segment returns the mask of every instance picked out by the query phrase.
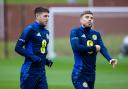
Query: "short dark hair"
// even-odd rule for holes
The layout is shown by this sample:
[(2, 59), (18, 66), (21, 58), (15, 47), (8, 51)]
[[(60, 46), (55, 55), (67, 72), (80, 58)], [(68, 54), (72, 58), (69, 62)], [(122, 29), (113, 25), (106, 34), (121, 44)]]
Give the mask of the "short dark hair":
[(92, 14), (93, 16), (93, 12), (92, 12), (88, 10), (89, 11), (85, 11), (81, 13), (80, 17), (81, 17), (86, 14)]
[(49, 9), (42, 7), (36, 7), (34, 11), (34, 14), (45, 12), (49, 13)]

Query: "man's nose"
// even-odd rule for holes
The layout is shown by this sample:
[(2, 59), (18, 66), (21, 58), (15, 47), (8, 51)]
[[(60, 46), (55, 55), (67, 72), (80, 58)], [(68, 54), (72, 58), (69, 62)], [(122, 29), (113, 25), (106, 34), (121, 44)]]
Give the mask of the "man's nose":
[(88, 20), (91, 21), (91, 19)]
[(48, 19), (49, 19), (49, 16), (45, 17)]

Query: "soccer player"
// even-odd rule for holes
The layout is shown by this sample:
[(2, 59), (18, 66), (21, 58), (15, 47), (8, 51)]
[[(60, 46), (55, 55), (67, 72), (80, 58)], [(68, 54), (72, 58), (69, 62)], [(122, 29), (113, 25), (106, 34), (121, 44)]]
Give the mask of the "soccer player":
[(80, 16), (80, 20), (81, 26), (77, 28), (72, 29), (70, 35), (70, 41), (74, 56), (75, 63), (74, 66), (72, 74), (72, 81), (75, 88), (76, 89), (94, 89), (95, 78), (95, 74), (96, 58), (97, 53), (100, 52), (109, 62), (109, 63), (113, 65), (114, 68), (117, 63), (117, 59), (113, 59), (109, 54), (102, 40), (100, 33), (95, 30), (91, 29), (93, 22), (93, 13), (90, 11), (84, 11)]
[(48, 53), (47, 48), (49, 41), (49, 32), (45, 27), (47, 24), (49, 16), (49, 10), (46, 8), (40, 7), (36, 7), (34, 11), (35, 17), (35, 21), (26, 27), (23, 31), (16, 44), (15, 49), (16, 52), (25, 57), (25, 59), (24, 64), (23, 64), (21, 69), (20, 84), (20, 88), (23, 89), (48, 89), (48, 86), (45, 71), (45, 65), (48, 65), (46, 66), (51, 67), (53, 63), (53, 62), (49, 60), (46, 58), (47, 54)]

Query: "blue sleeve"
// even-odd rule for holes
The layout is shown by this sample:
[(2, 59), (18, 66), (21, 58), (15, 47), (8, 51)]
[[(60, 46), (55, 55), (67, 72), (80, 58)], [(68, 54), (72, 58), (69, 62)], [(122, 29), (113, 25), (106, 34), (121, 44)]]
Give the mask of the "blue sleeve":
[(92, 46), (88, 47), (79, 43), (79, 37), (77, 36), (77, 32), (74, 30), (72, 30), (70, 34), (70, 42), (73, 50), (76, 51), (83, 52), (96, 51), (96, 47), (94, 46)]
[(26, 57), (30, 59), (35, 62), (36, 61), (40, 61), (40, 57), (34, 55), (33, 52), (31, 52), (27, 50), (26, 50), (24, 46), (28, 43), (28, 40), (29, 42), (31, 37), (32, 31), (31, 29), (33, 28), (30, 26), (28, 26), (28, 27), (24, 29), (16, 44), (15, 49), (15, 51), (21, 55)]
[(101, 53), (109, 62), (112, 58), (109, 53), (102, 40), (100, 33), (98, 33), (98, 43), (101, 47), (100, 53)]

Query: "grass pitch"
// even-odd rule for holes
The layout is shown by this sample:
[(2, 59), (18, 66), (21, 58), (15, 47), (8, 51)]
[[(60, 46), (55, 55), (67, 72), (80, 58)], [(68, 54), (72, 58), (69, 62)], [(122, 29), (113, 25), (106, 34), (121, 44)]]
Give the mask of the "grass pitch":
[[(103, 57), (99, 56), (97, 62), (97, 76), (96, 78), (95, 89), (127, 89), (128, 85), (128, 76), (127, 78), (128, 72), (127, 70), (128, 66), (128, 62), (127, 58), (125, 58), (121, 60), (119, 60), (119, 62), (118, 66), (114, 69), (112, 69), (112, 66), (108, 64), (108, 63)], [(54, 66), (53, 64), (52, 68), (47, 68), (46, 66), (47, 73), (47, 77), (49, 88), (50, 89), (73, 89), (73, 86), (71, 80), (71, 74), (73, 66), (73, 58), (71, 57), (66, 57), (62, 56), (64, 57), (59, 57), (55, 58), (54, 62)], [(0, 60), (0, 72), (1, 70), (0, 77), (0, 89), (19, 89), (19, 83), (20, 71), (20, 67), (23, 62), (23, 58), (18, 56), (16, 58), (12, 59), (4, 60)]]
[[(62, 38), (54, 40), (56, 44), (55, 47), (55, 51), (57, 52), (57, 56), (54, 60), (54, 65), (50, 68), (46, 67), (47, 77), (49, 88), (50, 89), (74, 89), (71, 80), (71, 74), (74, 62), (70, 46), (69, 41), (67, 38)], [(119, 64), (118, 65), (115, 69), (112, 69), (112, 67), (102, 55), (98, 55), (97, 60), (97, 65), (96, 69), (97, 73), (96, 78), (95, 89), (127, 89), (128, 87), (128, 64), (128, 58), (126, 58), (118, 59)], [(1, 41), (0, 46), (0, 89), (20, 89), (19, 84), (20, 72), (20, 68), (23, 62), (23, 60), (24, 58), (18, 55), (14, 52), (14, 48), (15, 44), (10, 42), (9, 45), (9, 57), (8, 59), (4, 58), (3, 53), (3, 49), (4, 45)], [(121, 43), (123, 36), (108, 36), (103, 38), (106, 45), (109, 50), (111, 55), (115, 57), (113, 58), (118, 58), (118, 53), (119, 47)], [(61, 51), (60, 49), (61, 47)], [(64, 48), (65, 47), (67, 48)]]

